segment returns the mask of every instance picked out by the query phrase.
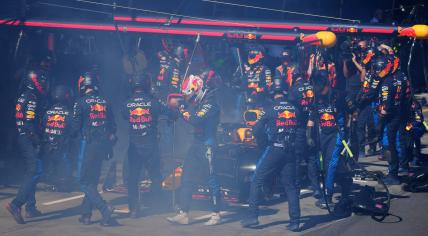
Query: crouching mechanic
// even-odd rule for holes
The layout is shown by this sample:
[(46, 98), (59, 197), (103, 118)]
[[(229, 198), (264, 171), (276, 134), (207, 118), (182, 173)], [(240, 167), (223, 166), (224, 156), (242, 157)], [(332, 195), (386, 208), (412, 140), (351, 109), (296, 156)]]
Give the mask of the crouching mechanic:
[(156, 99), (150, 95), (150, 78), (147, 76), (139, 76), (132, 79), (131, 84), (133, 91), (132, 97), (126, 102), (122, 108), (122, 117), (126, 119), (129, 126), (129, 136), (128, 159), (129, 168), (128, 183), (128, 201), (130, 212), (130, 218), (138, 218), (140, 209), (139, 202), (139, 183), (141, 168), (144, 166), (149, 173), (152, 182), (151, 187), (151, 192), (159, 197), (161, 181), (160, 163), (158, 145), (158, 134), (157, 130), (158, 118), (160, 113), (166, 113), (163, 105)]
[(323, 209), (333, 205), (332, 198), (334, 191), (334, 183), (340, 184), (341, 190), (341, 199), (337, 206), (342, 206), (345, 208), (337, 208), (342, 211), (334, 213), (343, 214), (349, 214), (349, 202), (350, 204), (349, 196), (351, 191), (352, 181), (351, 174), (345, 164), (345, 158), (341, 157), (341, 152), (345, 146), (342, 143), (344, 135), (344, 119), (343, 110), (339, 110), (331, 96), (329, 83), (326, 77), (320, 77), (315, 81), (316, 101), (314, 107), (309, 116), (307, 127), (307, 142), (310, 147), (316, 147), (313, 129), (319, 132), (319, 146), (322, 163), (321, 167), (325, 174), (324, 184), (325, 188), (325, 196), (316, 202), (316, 206)]
[(296, 158), (294, 154), (296, 132), (300, 118), (299, 110), (292, 104), (287, 101), (284, 95), (285, 88), (284, 83), (280, 78), (275, 78), (271, 93), (274, 99), (273, 103), (266, 108), (254, 127), (254, 131), (256, 138), (261, 136), (265, 130), (268, 137), (268, 145), (259, 160), (251, 184), (250, 191), (248, 215), (240, 222), (243, 227), (250, 227), (258, 225), (258, 208), (262, 191), (263, 184), (266, 178), (270, 178), (273, 174), (277, 173), (282, 169), (283, 182), (285, 186), (288, 202), (289, 209), (290, 223), (287, 228), (292, 231), (299, 231), (300, 215), (300, 211), (299, 194), (296, 185)]
[(103, 226), (108, 226), (115, 223), (111, 217), (114, 209), (102, 198), (97, 189), (99, 179), (101, 172), (102, 161), (107, 158), (115, 139), (116, 124), (115, 124), (111, 106), (98, 92), (98, 81), (94, 74), (90, 73), (86, 73), (85, 75), (81, 76), (78, 82), (78, 87), (82, 97), (76, 101), (74, 108), (73, 123), (75, 129), (80, 131), (82, 140), (81, 145), (81, 154), (78, 158), (82, 158), (81, 162), (79, 180), (81, 188), (85, 195), (81, 205), (82, 214), (78, 221), (85, 225), (91, 224), (92, 209), (95, 207), (99, 210), (102, 216), (100, 223)]
[(190, 202), (192, 198), (192, 193), (202, 177), (207, 180), (211, 192), (213, 212), (209, 220), (205, 225), (216, 225), (221, 223), (220, 210), (221, 198), (219, 185), (217, 181), (214, 165), (216, 150), (216, 133), (219, 122), (220, 114), (219, 106), (216, 100), (216, 88), (209, 88), (199, 76), (191, 75), (182, 82), (182, 90), (187, 106), (181, 105), (179, 107), (180, 116), (194, 128), (194, 139), (192, 144), (184, 161), (179, 211), (176, 216), (167, 218), (168, 221), (179, 224), (189, 224), (189, 216)]

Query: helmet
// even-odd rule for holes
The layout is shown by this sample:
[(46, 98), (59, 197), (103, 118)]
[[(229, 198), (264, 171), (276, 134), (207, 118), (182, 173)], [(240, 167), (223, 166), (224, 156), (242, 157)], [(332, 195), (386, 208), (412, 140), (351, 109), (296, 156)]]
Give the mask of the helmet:
[(373, 66), (373, 70), (375, 74), (381, 78), (383, 78), (387, 76), (391, 71), (392, 67), (392, 63), (387, 56), (379, 56), (375, 61)]
[(78, 89), (81, 94), (84, 94), (89, 87), (95, 91), (98, 91), (98, 80), (94, 73), (88, 72), (87, 71), (84, 75), (80, 76), (80, 77), (78, 81)]
[(204, 82), (206, 90), (207, 89), (213, 89), (218, 88), (221, 86), (222, 82), (222, 78), (213, 70), (209, 68), (203, 68), (200, 73), (200, 76)]
[(53, 89), (51, 93), (51, 97), (54, 102), (66, 102), (70, 101), (71, 97), (71, 93), (69, 89), (66, 86), (62, 85), (58, 85)]
[(189, 77), (183, 80), (181, 87), (181, 91), (187, 101), (198, 102), (202, 100), (206, 91), (204, 88), (204, 84), (203, 79), (196, 75), (190, 75)]
[(171, 39), (163, 38), (161, 39), (162, 47), (165, 51), (171, 52), (169, 51), (171, 51), (173, 47), (173, 43)]
[(29, 72), (24, 80), (24, 85), (26, 89), (32, 90), (42, 95), (47, 95), (49, 91), (49, 82), (50, 82), (46, 74), (41, 70), (35, 71), (31, 70), (33, 71), (29, 71)]
[(285, 49), (282, 50), (281, 54), (281, 58), (283, 62), (287, 62), (289, 63), (292, 59), (292, 54), (290, 50), (285, 48)]
[(247, 59), (248, 63), (251, 65), (261, 62), (263, 57), (264, 57), (263, 51), (261, 47), (253, 47), (249, 49)]
[(185, 46), (180, 44), (176, 46), (173, 51), (174, 56), (181, 60), (184, 59), (188, 58), (187, 57), (188, 52), (187, 48), (183, 47)]
[(143, 74), (139, 75), (134, 75), (130, 82), (131, 83), (131, 87), (134, 92), (146, 92), (150, 91), (151, 85), (150, 87), (151, 82), (150, 77), (146, 74)]
[(287, 92), (287, 87), (284, 81), (279, 77), (275, 77), (273, 80), (272, 86), (270, 88), (269, 92), (271, 95), (282, 94), (286, 94)]

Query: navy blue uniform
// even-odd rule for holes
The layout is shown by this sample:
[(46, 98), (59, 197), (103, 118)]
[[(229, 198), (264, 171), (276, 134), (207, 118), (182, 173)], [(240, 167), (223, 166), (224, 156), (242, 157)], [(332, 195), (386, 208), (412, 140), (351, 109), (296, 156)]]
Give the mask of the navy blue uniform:
[(182, 181), (180, 207), (183, 212), (188, 212), (190, 208), (190, 202), (192, 198), (192, 193), (201, 179), (207, 180), (211, 192), (213, 211), (218, 213), (220, 210), (220, 187), (218, 183), (214, 166), (217, 142), (216, 141), (217, 125), (218, 127), (220, 116), (220, 108), (216, 101), (215, 90), (207, 92), (207, 93), (201, 102), (194, 106), (180, 110), (182, 118), (191, 125), (193, 126), (194, 137), (193, 142), (184, 161)]
[(309, 120), (319, 125), (319, 136), (320, 149), (323, 160), (323, 169), (325, 172), (325, 187), (329, 198), (334, 192), (334, 183), (340, 184), (342, 188), (342, 196), (347, 197), (350, 192), (350, 187), (352, 184), (352, 179), (349, 174), (349, 172), (345, 167), (344, 158), (341, 158), (340, 154), (344, 147), (343, 146), (342, 141), (345, 134), (343, 130), (344, 124), (344, 118), (343, 113), (340, 112), (334, 104), (319, 101), (311, 112)]
[(40, 151), (41, 141), (40, 137), (41, 131), (41, 125), (40, 125), (42, 113), (40, 106), (40, 100), (34, 91), (26, 90), (21, 94), (17, 100), (15, 110), (16, 125), (18, 133), (18, 146), (25, 160), (26, 166), (26, 170), (23, 182), (19, 189), (16, 197), (12, 201), (12, 205), (19, 209), (22, 205), (26, 204), (27, 211), (31, 211), (36, 209), (36, 201), (35, 197), (36, 185), (42, 174), (42, 160), (40, 157)]
[(247, 108), (252, 108), (260, 106), (263, 106), (267, 92), (272, 83), (272, 77), (271, 70), (265, 66), (261, 64), (250, 65), (244, 64), (244, 77), (243, 86), (245, 86), (246, 100)]
[(268, 139), (268, 145), (258, 162), (251, 184), (249, 203), (251, 217), (258, 217), (258, 208), (263, 185), (266, 179), (282, 170), (282, 176), (286, 191), (289, 205), (289, 213), (291, 223), (299, 223), (300, 217), (299, 192), (296, 186), (296, 159), (294, 153), (296, 137), (296, 131), (300, 121), (300, 117), (299, 110), (292, 104), (286, 101), (284, 97), (275, 101), (269, 106), (264, 108), (264, 111), (253, 129), (257, 137), (266, 132)]
[(306, 126), (309, 118), (309, 114), (314, 104), (314, 89), (310, 81), (305, 80), (299, 76), (293, 83), (290, 89), (289, 94), (289, 98), (292, 103), (296, 105), (299, 110), (301, 115), (299, 125), (296, 131), (296, 142), (295, 153), (297, 160), (297, 168), (296, 173), (297, 187), (301, 189), (301, 174), (300, 176), (301, 168), (300, 164), (302, 160), (307, 161), (308, 175), (312, 189), (315, 191), (320, 191), (318, 176), (319, 178), (319, 171), (317, 163), (316, 150), (308, 147), (306, 139)]
[(379, 96), (378, 110), (379, 114), (382, 118), (384, 127), (383, 130), (382, 144), (383, 146), (384, 154), (389, 164), (389, 175), (396, 177), (398, 175), (399, 163), (397, 149), (397, 133), (399, 129), (401, 121), (402, 116), (400, 111), (402, 99), (402, 79), (398, 76), (387, 76), (382, 82), (380, 87)]
[(103, 97), (94, 92), (81, 97), (75, 104), (74, 109), (74, 127), (81, 132), (82, 139), (79, 157), (78, 175), (81, 188), (85, 195), (82, 204), (82, 216), (91, 216), (93, 207), (95, 207), (104, 215), (108, 216), (111, 212), (106, 203), (98, 192), (97, 187), (101, 171), (102, 161), (107, 158), (112, 147), (111, 138), (115, 134), (116, 128), (111, 106)]
[(71, 170), (71, 165), (69, 157), (69, 145), (70, 137), (74, 131), (72, 125), (72, 111), (65, 105), (58, 103), (56, 103), (47, 110), (43, 118), (43, 142), (42, 155), (45, 159), (46, 163), (48, 163), (48, 179), (53, 183), (58, 185), (58, 187), (69, 187), (67, 185), (71, 179), (72, 175)]
[(141, 93), (136, 93), (122, 106), (122, 116), (127, 121), (129, 129), (128, 166), (129, 164), (128, 187), (129, 209), (132, 211), (138, 211), (138, 185), (140, 177), (141, 169), (143, 166), (148, 170), (152, 183), (152, 192), (159, 193), (161, 181), (160, 163), (158, 145), (158, 131), (157, 126), (160, 113), (165, 110), (158, 100), (151, 96)]

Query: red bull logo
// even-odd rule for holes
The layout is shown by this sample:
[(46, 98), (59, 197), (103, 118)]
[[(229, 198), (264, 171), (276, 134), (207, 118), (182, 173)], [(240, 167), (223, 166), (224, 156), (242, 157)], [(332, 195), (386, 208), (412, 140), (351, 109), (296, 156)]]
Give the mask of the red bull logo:
[(280, 112), (278, 114), (278, 118), (282, 118), (287, 119), (296, 118), (296, 114), (293, 112), (292, 112), (285, 110), (286, 111)]
[(334, 116), (328, 113), (323, 113), (321, 116), (321, 120), (328, 121), (334, 120), (335, 118)]
[(97, 104), (99, 103), (92, 105), (91, 106), (91, 111), (104, 112), (106, 111), (106, 107), (105, 105)]
[(148, 109), (146, 109), (138, 107), (138, 108), (135, 109), (130, 111), (130, 115), (135, 116), (151, 115), (150, 114), (150, 110)]
[(309, 98), (313, 98), (314, 96), (313, 90), (307, 90), (306, 93), (306, 97)]
[(49, 116), (48, 118), (48, 122), (64, 122), (65, 120), (65, 116), (57, 115), (52, 115), (54, 116)]

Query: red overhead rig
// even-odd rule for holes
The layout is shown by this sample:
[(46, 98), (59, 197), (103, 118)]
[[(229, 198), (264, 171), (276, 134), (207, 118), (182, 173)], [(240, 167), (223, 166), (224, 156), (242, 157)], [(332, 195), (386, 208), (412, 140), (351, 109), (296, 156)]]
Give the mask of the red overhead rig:
[(337, 33), (360, 33), (383, 34), (391, 34), (398, 33), (399, 27), (384, 25), (378, 26), (354, 24), (340, 24), (334, 23), (324, 24), (293, 22), (267, 22), (247, 21), (225, 20), (208, 20), (198, 19), (176, 18), (169, 19), (160, 17), (139, 17), (119, 16), (115, 16), (113, 20), (118, 21), (135, 22), (144, 23), (154, 23), (178, 25), (190, 25), (204, 27), (225, 27), (244, 28), (269, 29), (296, 30), (300, 32), (309, 31), (331, 31)]
[[(287, 33), (267, 32), (258, 30), (257, 32), (246, 32), (242, 30), (231, 29), (211, 28), (206, 27), (204, 28), (198, 28), (190, 26), (186, 27), (187, 28), (173, 26), (153, 25), (119, 24), (116, 29), (115, 25), (111, 24), (80, 23), (81, 22), (65, 22), (41, 20), (29, 20), (24, 22), (18, 21), (10, 21), (6, 19), (0, 21), (0, 25), (36, 27), (71, 29), (93, 30), (106, 31), (117, 31), (128, 32), (151, 33), (179, 35), (197, 35), (213, 37), (224, 37), (232, 39), (237, 39), (254, 40), (258, 39), (263, 40), (272, 40), (291, 41), (295, 40), (300, 36), (296, 33)], [(149, 20), (145, 19), (145, 22), (156, 23), (167, 23), (167, 20), (163, 21), (158, 19)]]

